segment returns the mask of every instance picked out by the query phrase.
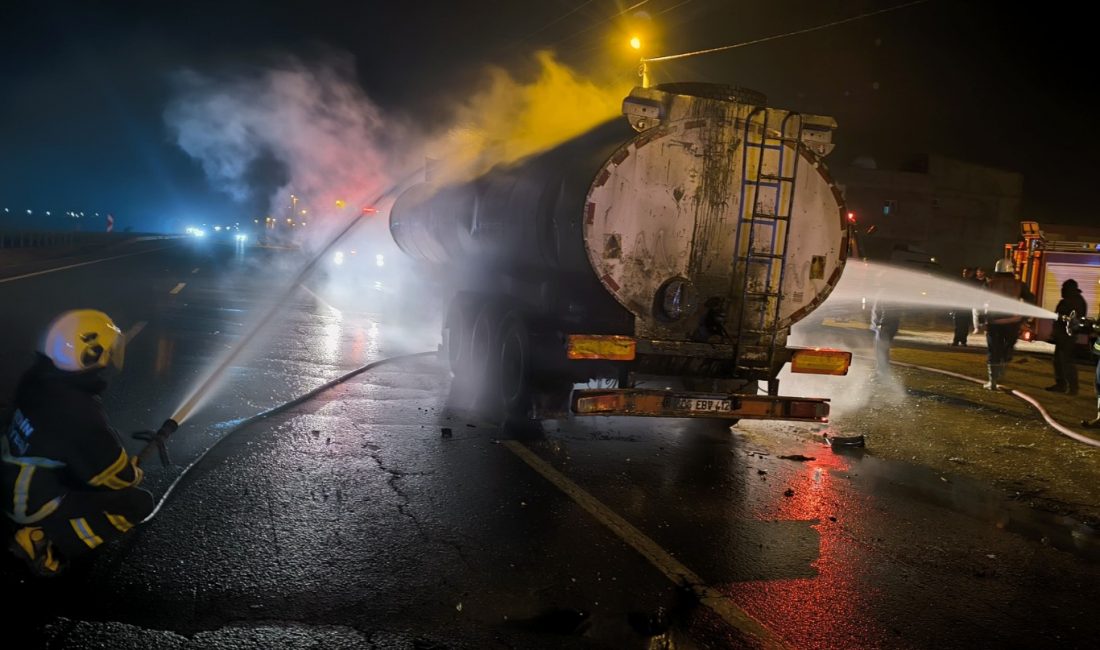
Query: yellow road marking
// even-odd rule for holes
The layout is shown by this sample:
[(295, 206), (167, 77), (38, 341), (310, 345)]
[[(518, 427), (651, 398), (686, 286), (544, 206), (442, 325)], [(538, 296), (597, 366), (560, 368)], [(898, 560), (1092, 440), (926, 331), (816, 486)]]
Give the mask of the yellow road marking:
[(503, 445), (644, 557), (656, 568), (675, 584), (688, 587), (705, 606), (734, 628), (754, 638), (766, 648), (788, 648), (782, 639), (762, 623), (738, 606), (723, 593), (705, 584), (702, 578), (676, 559), (650, 538), (518, 441), (508, 440)]
[(186, 283), (180, 282), (168, 293), (175, 295), (179, 293), (186, 285)]
[(49, 269), (6, 278), (0, 278), (0, 283), (12, 282), (18, 280), (70, 269), (133, 256), (146, 254), (162, 250), (168, 247), (161, 247), (154, 249), (93, 260)]

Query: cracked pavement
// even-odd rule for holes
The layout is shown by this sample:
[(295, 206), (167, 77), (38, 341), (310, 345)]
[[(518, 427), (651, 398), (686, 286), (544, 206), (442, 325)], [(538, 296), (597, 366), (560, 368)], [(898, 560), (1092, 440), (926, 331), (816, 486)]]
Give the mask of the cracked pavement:
[[(11, 620), (23, 621), (31, 648), (116, 648), (722, 648), (751, 646), (746, 636), (668, 577), (624, 538), (508, 450), (514, 440), (696, 574), (721, 598), (755, 618), (791, 646), (812, 648), (887, 647), (1094, 646), (1099, 627), (1092, 612), (1100, 594), (1095, 532), (1006, 496), (966, 464), (945, 461), (947, 468), (889, 458), (904, 422), (924, 434), (905, 443), (945, 457), (934, 445), (942, 432), (978, 423), (1030, 449), (1049, 443), (1031, 420), (1010, 409), (973, 407), (984, 395), (925, 380), (899, 387), (886, 403), (847, 408), (847, 422), (869, 438), (865, 451), (835, 451), (822, 444), (819, 426), (748, 421), (732, 430), (706, 422), (610, 418), (547, 421), (540, 431), (504, 431), (449, 408), (447, 373), (432, 359), (422, 358), (379, 367), (292, 409), (224, 438), (233, 421), (278, 404), (368, 361), (424, 348), (405, 324), (387, 320), (385, 309), (356, 311), (316, 286), (328, 305), (306, 296), (288, 306), (279, 326), (172, 441), (176, 468), (149, 468), (148, 485), (158, 493), (207, 447), (222, 440), (181, 483), (159, 515), (134, 535), (58, 581), (30, 582), (10, 558), (0, 568)], [(266, 258), (252, 261), (182, 249), (167, 256), (96, 265), (97, 279), (46, 276), (0, 289), (10, 301), (45, 295), (0, 351), (8, 361), (33, 338), (35, 323), (88, 292), (88, 284), (114, 283), (123, 288), (100, 305), (125, 322), (149, 319), (105, 400), (116, 424), (123, 431), (146, 428), (182, 399), (207, 366), (237, 340), (250, 312), (258, 310), (278, 269)], [(1072, 457), (1082, 476), (1098, 476), (1094, 456)], [(421, 319), (429, 342), (437, 335), (430, 317)], [(182, 276), (189, 286), (167, 298)]]

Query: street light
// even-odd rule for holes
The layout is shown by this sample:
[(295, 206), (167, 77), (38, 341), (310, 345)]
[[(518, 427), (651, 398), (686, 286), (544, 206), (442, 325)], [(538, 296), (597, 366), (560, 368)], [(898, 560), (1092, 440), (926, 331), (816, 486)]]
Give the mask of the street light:
[[(642, 87), (649, 87), (649, 80), (647, 60), (644, 55), (640, 58), (639, 65), (639, 75), (642, 79)], [(629, 45), (632, 49), (641, 53), (642, 45), (641, 37), (635, 35), (630, 38)]]

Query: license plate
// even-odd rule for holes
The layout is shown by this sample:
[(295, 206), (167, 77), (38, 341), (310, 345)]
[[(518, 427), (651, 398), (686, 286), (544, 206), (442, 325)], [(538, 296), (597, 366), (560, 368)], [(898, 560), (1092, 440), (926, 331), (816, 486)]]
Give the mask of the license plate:
[(730, 412), (732, 408), (731, 400), (725, 399), (705, 399), (681, 398), (676, 400), (676, 409), (697, 412)]

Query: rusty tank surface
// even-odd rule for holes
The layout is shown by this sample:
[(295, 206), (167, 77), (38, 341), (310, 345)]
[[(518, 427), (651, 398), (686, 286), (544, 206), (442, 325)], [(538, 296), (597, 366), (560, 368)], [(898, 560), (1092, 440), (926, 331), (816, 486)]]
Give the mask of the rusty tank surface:
[(554, 148), (461, 184), (439, 185), (428, 180), (399, 196), (391, 212), (390, 231), (402, 251), (436, 268), (454, 290), (444, 325), (443, 344), (456, 379), (482, 388), (481, 401), (509, 413), (545, 414), (543, 395), (568, 393), (567, 406), (573, 413), (824, 420), (829, 410), (825, 400), (779, 396), (776, 375), (790, 361), (796, 371), (843, 375), (850, 357), (831, 350), (791, 350), (785, 345), (791, 326), (825, 300), (841, 277), (848, 248), (848, 224), (842, 198), (822, 162), (831, 149), (835, 120), (767, 107), (760, 94), (727, 86), (685, 83), (635, 89), (623, 100), (623, 116)]

